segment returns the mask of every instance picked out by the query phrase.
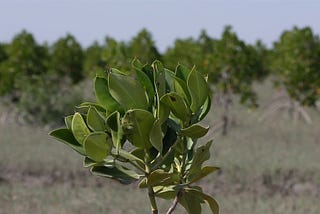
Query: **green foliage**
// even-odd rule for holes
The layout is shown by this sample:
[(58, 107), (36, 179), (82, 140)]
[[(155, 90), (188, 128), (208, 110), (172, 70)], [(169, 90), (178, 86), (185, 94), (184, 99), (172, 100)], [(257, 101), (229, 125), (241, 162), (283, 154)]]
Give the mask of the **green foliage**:
[[(175, 72), (166, 69), (158, 60), (151, 65), (143, 65), (137, 60), (132, 62), (133, 69), (121, 71), (112, 68), (103, 76), (95, 77), (95, 92), (97, 99), (97, 103), (83, 103), (77, 112), (65, 119), (66, 127), (52, 131), (50, 135), (66, 144), (85, 157), (84, 164), (94, 174), (116, 180), (123, 184), (128, 184), (139, 180), (139, 188), (147, 188), (153, 213), (157, 213), (157, 207), (155, 197), (175, 199), (191, 214), (201, 213), (201, 203), (207, 203), (214, 214), (219, 213), (217, 202), (209, 196), (203, 193), (201, 188), (192, 184), (218, 169), (217, 167), (203, 166), (204, 162), (209, 159), (211, 142), (197, 148), (197, 140), (206, 134), (208, 129), (198, 124), (207, 113), (210, 107), (207, 103), (211, 98), (205, 77), (194, 68), (190, 69), (179, 65)], [(173, 82), (178, 78), (181, 88), (173, 87)]]
[(210, 82), (213, 83), (214, 90), (218, 92), (225, 93), (239, 94), (242, 102), (249, 102), (250, 105), (256, 105), (256, 97), (251, 87), (252, 83), (256, 78), (260, 76), (257, 72), (260, 72), (261, 68), (258, 61), (260, 59), (256, 57), (255, 49), (247, 45), (237, 37), (237, 36), (232, 30), (230, 26), (227, 26), (222, 34), (222, 38), (214, 44), (214, 51), (210, 59)]
[(76, 83), (83, 79), (83, 65), (84, 55), (82, 49), (80, 45), (72, 35), (68, 34), (65, 38), (62, 38), (56, 41), (52, 47), (50, 59), (50, 68), (52, 73), (60, 77), (67, 77), (71, 79), (73, 83)]
[(320, 74), (319, 72), (320, 68), (320, 44), (319, 37), (315, 36), (310, 28), (306, 27), (300, 29), (295, 27), (290, 31), (285, 31), (281, 36), (280, 40), (274, 44), (273, 58), (272, 63), (272, 69), (278, 77), (278, 83), (283, 85), (292, 99), (297, 101), (303, 105), (314, 105), (319, 98)]

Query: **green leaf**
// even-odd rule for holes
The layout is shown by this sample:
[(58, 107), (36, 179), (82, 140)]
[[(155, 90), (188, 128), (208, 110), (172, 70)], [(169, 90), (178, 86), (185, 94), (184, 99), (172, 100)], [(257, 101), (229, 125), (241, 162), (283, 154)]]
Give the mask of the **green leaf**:
[(177, 77), (175, 77), (174, 82), (174, 91), (182, 97), (183, 97), (188, 104), (189, 106), (191, 102), (191, 98), (187, 85), (188, 84), (181, 79)]
[(136, 72), (137, 78), (143, 87), (146, 92), (148, 96), (149, 103), (152, 104), (154, 103), (154, 99), (155, 93), (152, 81), (149, 78), (141, 69), (136, 69)]
[(111, 139), (108, 137), (106, 133), (102, 132), (93, 132), (86, 137), (83, 144), (85, 151), (86, 155), (92, 159), (93, 160), (99, 162), (101, 161), (109, 155), (111, 151), (112, 145)]
[(192, 69), (192, 70), (189, 75), (187, 83), (191, 97), (191, 107), (190, 107), (193, 113), (196, 113), (201, 106), (203, 105), (207, 98), (209, 94), (209, 89), (206, 81), (199, 72), (196, 71), (196, 69)]
[(189, 174), (191, 177), (195, 174), (197, 174), (201, 171), (201, 167), (204, 162), (210, 158), (210, 148), (212, 144), (212, 141), (210, 141), (205, 145), (201, 146), (197, 148), (193, 157), (189, 172)]
[(117, 110), (119, 111), (121, 108), (119, 103), (114, 99), (109, 91), (108, 83), (107, 79), (100, 77), (96, 77), (94, 83), (95, 90), (95, 94), (97, 98), (99, 103), (105, 108), (106, 108), (108, 112), (113, 112)]
[(136, 109), (147, 109), (148, 107), (148, 101), (144, 89), (140, 83), (132, 77), (113, 73), (111, 73), (108, 78), (109, 88), (110, 93), (118, 103), (120, 103), (122, 107), (126, 110), (138, 108)]
[(161, 153), (163, 148), (163, 144), (162, 139), (163, 138), (162, 133), (160, 120), (156, 120), (154, 123), (150, 132), (150, 141), (153, 147), (154, 147)]
[(73, 117), (71, 126), (72, 130), (72, 132), (76, 140), (82, 145), (84, 140), (86, 137), (86, 136), (90, 134), (90, 131), (86, 125), (86, 124), (83, 119), (80, 113), (76, 112)]
[(196, 174), (192, 174), (192, 175), (188, 177), (189, 181), (190, 184), (198, 181), (204, 177), (205, 177), (210, 174), (220, 169), (219, 167), (206, 166), (202, 168), (200, 172)]
[(162, 102), (160, 102), (159, 109), (159, 117), (158, 119), (160, 124), (163, 124), (168, 119), (170, 114), (170, 110), (169, 106), (168, 106)]
[(191, 70), (187, 68), (187, 67), (180, 64), (176, 67), (176, 68), (175, 72), (177, 77), (184, 81), (185, 82), (187, 82), (189, 74), (190, 74)]
[(103, 117), (99, 114), (95, 108), (96, 107), (90, 107), (87, 114), (87, 123), (90, 129), (94, 131), (105, 131), (106, 129), (105, 125), (105, 121)]
[(193, 138), (198, 138), (202, 137), (207, 134), (207, 133), (209, 129), (209, 127), (204, 127), (198, 124), (194, 124), (184, 129), (181, 129), (180, 132), (183, 136), (187, 136)]
[(70, 116), (65, 117), (65, 119), (64, 119), (66, 127), (71, 130), (71, 127), (73, 115), (68, 115)]
[(141, 188), (145, 188), (149, 186), (164, 186), (173, 185), (179, 182), (179, 175), (175, 173), (173, 173), (165, 172), (165, 171), (161, 169), (158, 169), (154, 171), (148, 176), (146, 181), (144, 185), (142, 182), (139, 187)]
[(153, 62), (152, 65), (154, 72), (154, 85), (156, 89), (156, 92), (159, 98), (163, 96), (166, 92), (166, 86), (165, 71), (163, 66), (161, 62), (157, 60)]
[(91, 106), (96, 108), (97, 111), (104, 114), (106, 113), (106, 109), (101, 105), (97, 103), (91, 102), (84, 102), (80, 104), (80, 107), (91, 107)]
[(118, 181), (123, 184), (129, 184), (138, 180), (140, 177), (137, 173), (122, 166), (118, 164), (117, 164), (113, 166), (93, 166), (90, 171), (94, 174), (100, 176), (110, 178)]
[(168, 106), (171, 110), (174, 115), (178, 118), (185, 122), (186, 120), (187, 122), (190, 118), (191, 113), (189, 108), (187, 106), (183, 98), (179, 95), (176, 93), (173, 92), (165, 94), (162, 98), (161, 96), (161, 102)]
[(123, 158), (128, 160), (137, 162), (140, 166), (144, 166), (144, 161), (139, 157), (135, 156), (135, 155), (124, 150), (119, 150), (118, 154), (115, 154), (121, 156)]
[(69, 129), (63, 128), (59, 129), (56, 129), (50, 132), (49, 135), (53, 137), (59, 141), (63, 143), (64, 143), (69, 146), (74, 150), (82, 155), (86, 154), (85, 153), (84, 150), (80, 144), (77, 141), (74, 137), (72, 133)]
[(97, 162), (93, 160), (88, 157), (85, 157), (84, 161), (83, 159), (83, 167), (85, 167), (85, 168), (94, 166), (99, 164), (101, 163), (97, 163)]
[(192, 194), (192, 193), (187, 192), (183, 192), (181, 196), (180, 198), (179, 196), (179, 202), (186, 210), (188, 214), (201, 214), (202, 208), (201, 209), (201, 204), (202, 200), (198, 197), (197, 196)]
[(204, 104), (202, 109), (201, 110), (200, 116), (199, 117), (199, 121), (203, 120), (210, 110), (211, 106), (211, 100), (210, 95), (209, 95), (206, 100)]
[(156, 197), (162, 198), (168, 200), (175, 198), (177, 194), (177, 192), (174, 188), (174, 186), (166, 186), (168, 187), (164, 187), (159, 191), (155, 193)]
[(206, 202), (209, 206), (213, 214), (219, 214), (219, 205), (215, 199), (208, 195), (198, 190), (191, 188), (187, 188), (186, 191), (196, 197)]
[(126, 135), (127, 135), (127, 139), (135, 146), (139, 148), (143, 148), (143, 149), (152, 147), (149, 138), (149, 134), (154, 123), (155, 119), (151, 113), (147, 111), (140, 109), (133, 109), (135, 110), (131, 110), (127, 111), (122, 120), (122, 126)]
[(120, 113), (116, 111), (117, 112), (112, 113), (107, 119), (107, 125), (111, 128), (111, 132), (112, 140), (113, 143), (116, 148), (116, 149), (118, 152), (121, 147), (121, 144), (124, 133), (122, 128), (121, 126)]

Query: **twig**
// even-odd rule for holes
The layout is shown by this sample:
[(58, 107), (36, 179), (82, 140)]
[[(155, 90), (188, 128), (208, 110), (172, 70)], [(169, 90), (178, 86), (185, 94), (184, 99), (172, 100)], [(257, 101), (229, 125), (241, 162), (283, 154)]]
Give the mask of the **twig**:
[(181, 191), (179, 191), (176, 196), (174, 200), (172, 205), (171, 206), (168, 210), (166, 214), (172, 214), (176, 207), (179, 201), (179, 197), (180, 198), (182, 194)]

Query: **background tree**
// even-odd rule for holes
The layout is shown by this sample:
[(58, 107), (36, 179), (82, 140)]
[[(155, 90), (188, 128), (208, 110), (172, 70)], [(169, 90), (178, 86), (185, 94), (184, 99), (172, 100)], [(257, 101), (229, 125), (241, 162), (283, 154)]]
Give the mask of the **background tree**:
[(69, 77), (73, 83), (76, 83), (83, 79), (84, 75), (83, 74), (83, 65), (84, 55), (82, 49), (80, 45), (72, 35), (69, 34), (65, 37), (60, 39), (52, 45), (51, 54), (51, 58), (50, 67), (51, 71), (60, 77)]
[(157, 49), (157, 48), (150, 32), (145, 29), (143, 29), (134, 37), (133, 37), (131, 41), (129, 41), (128, 45), (128, 49), (131, 57), (136, 58), (134, 57), (140, 58), (141, 62), (146, 63), (151, 62), (155, 60), (161, 60), (161, 55)]
[(83, 68), (85, 77), (93, 78), (96, 74), (97, 73), (104, 69), (105, 64), (102, 59), (101, 55), (102, 55), (103, 48), (100, 46), (98, 42), (94, 42), (93, 44), (86, 49), (84, 55), (85, 55), (84, 59), (84, 63)]
[(209, 58), (209, 77), (214, 93), (219, 94), (223, 108), (222, 118), (223, 122), (223, 134), (227, 134), (227, 130), (229, 119), (228, 117), (230, 104), (232, 103), (232, 95), (240, 95), (240, 102), (252, 106), (256, 106), (256, 95), (253, 91), (251, 86), (261, 68), (259, 58), (255, 49), (247, 45), (241, 40), (237, 36), (232, 30), (230, 26), (227, 26), (222, 34), (221, 39), (215, 42), (213, 52)]
[(101, 56), (103, 65), (105, 68), (118, 67), (129, 68), (130, 66), (129, 53), (127, 45), (125, 42), (119, 42), (112, 38), (107, 36), (105, 40), (105, 43), (103, 47)]
[(167, 64), (170, 69), (174, 70), (177, 62), (178, 62), (184, 65), (191, 67), (195, 65), (198, 69), (200, 71), (202, 70), (200, 65), (202, 64), (202, 51), (197, 41), (192, 38), (189, 38), (185, 39), (178, 39), (174, 42), (174, 46), (170, 48), (168, 48), (163, 57), (163, 61)]
[(12, 41), (10, 45), (7, 46), (7, 56), (4, 57), (8, 58), (2, 63), (0, 68), (1, 72), (5, 77), (3, 80), (5, 81), (7, 86), (5, 91), (10, 97), (11, 101), (18, 102), (21, 96), (24, 91), (24, 85), (32, 82), (38, 76), (43, 74), (47, 72), (46, 64), (48, 55), (47, 54), (47, 49), (43, 46), (38, 45), (32, 35), (26, 31), (22, 31), (22, 32), (15, 36)]
[(286, 92), (289, 98), (286, 102), (278, 104), (263, 116), (265, 117), (275, 111), (283, 108), (290, 109), (296, 120), (299, 115), (303, 116), (307, 122), (311, 123), (311, 119), (301, 106), (314, 106), (319, 98), (317, 91), (320, 85), (320, 47), (319, 38), (313, 34), (312, 30), (308, 27), (302, 28), (295, 27), (290, 31), (285, 31), (274, 45), (272, 60), (272, 70), (276, 78), (276, 86), (282, 87)]

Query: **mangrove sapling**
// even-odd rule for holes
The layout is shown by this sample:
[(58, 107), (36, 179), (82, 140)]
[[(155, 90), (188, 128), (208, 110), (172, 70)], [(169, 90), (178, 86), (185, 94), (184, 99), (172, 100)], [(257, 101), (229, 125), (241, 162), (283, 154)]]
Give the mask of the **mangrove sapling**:
[(210, 158), (210, 151), (211, 141), (201, 146), (197, 146), (197, 140), (205, 135), (210, 127), (205, 127), (199, 124), (209, 111), (211, 102), (206, 78), (194, 68), (189, 69), (179, 64), (174, 72), (167, 69), (158, 61), (153, 62), (152, 65), (143, 65), (137, 60), (133, 60), (131, 71), (122, 71), (115, 69), (111, 69), (104, 75), (96, 77), (94, 81), (95, 94), (97, 99), (96, 103), (87, 102), (80, 104), (75, 113), (65, 118), (66, 127), (54, 130), (49, 134), (69, 146), (84, 157), (84, 167), (88, 167), (93, 174), (116, 180), (123, 184), (138, 182), (139, 188), (145, 188), (148, 192), (150, 206), (153, 214), (159, 213), (156, 198), (160, 198), (174, 201), (166, 213), (171, 214), (178, 204), (182, 205), (189, 214), (201, 214), (201, 204), (207, 203), (214, 214), (219, 213), (218, 203), (210, 196), (204, 193), (201, 187), (197, 186), (196, 182), (218, 169), (218, 167), (210, 166), (203, 166), (204, 162)]

